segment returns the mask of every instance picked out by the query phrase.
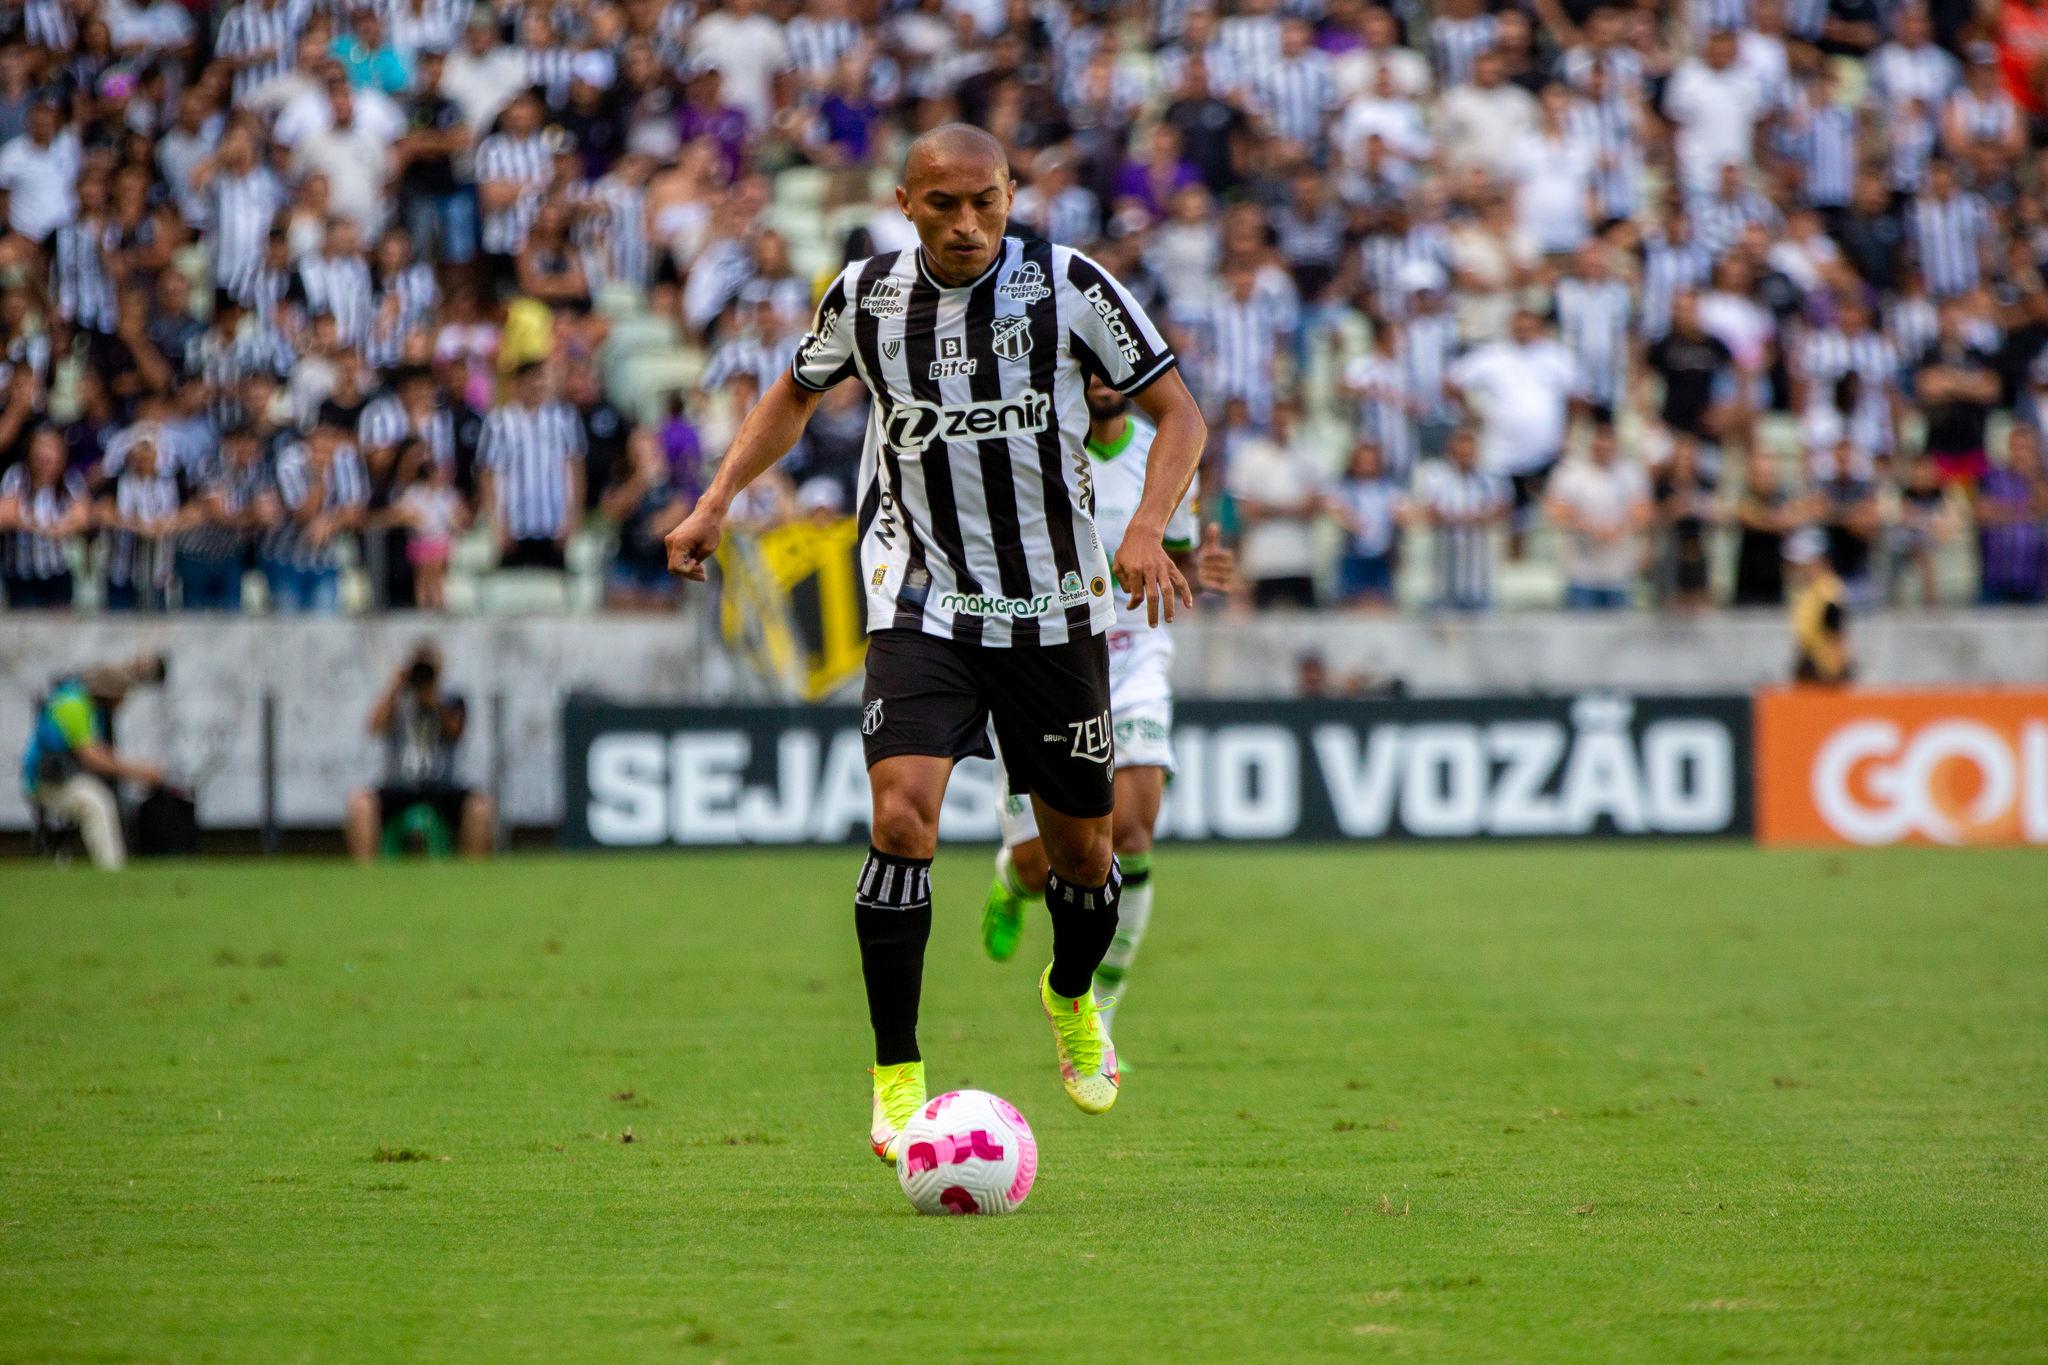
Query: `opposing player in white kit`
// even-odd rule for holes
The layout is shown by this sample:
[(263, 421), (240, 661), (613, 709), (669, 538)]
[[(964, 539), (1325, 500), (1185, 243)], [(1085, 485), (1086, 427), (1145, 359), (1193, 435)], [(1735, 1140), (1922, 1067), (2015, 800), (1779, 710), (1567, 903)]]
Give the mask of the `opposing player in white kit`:
[[(1133, 609), (1119, 592), (1117, 618), (1108, 635), (1114, 762), (1113, 846), (1124, 878), (1119, 921), (1111, 946), (1093, 976), (1098, 1000), (1119, 992), (1147, 927), (1152, 903), (1151, 846), (1166, 780), (1173, 770), (1171, 685), (1167, 674), (1173, 646), (1165, 623), (1150, 627), (1143, 605)], [(1091, 422), (1086, 443), (1097, 525), (1107, 551), (1113, 554), (1140, 500), (1154, 428), (1129, 412), (1130, 400), (1098, 379), (1091, 379), (1085, 392)], [(1003, 847), (997, 856), (997, 873), (985, 903), (982, 926), (984, 947), (993, 960), (1006, 961), (1017, 949), (1027, 903), (1043, 897), (1049, 867), (1029, 799), (1009, 794), (999, 746), (997, 756)], [(1192, 488), (1168, 521), (1162, 543), (1197, 588), (1228, 592), (1235, 584), (1235, 554), (1221, 546), (1219, 529), (1212, 523), (1198, 546)], [(1116, 1004), (1112, 998), (1099, 1008), (1106, 1033), (1113, 1021)]]

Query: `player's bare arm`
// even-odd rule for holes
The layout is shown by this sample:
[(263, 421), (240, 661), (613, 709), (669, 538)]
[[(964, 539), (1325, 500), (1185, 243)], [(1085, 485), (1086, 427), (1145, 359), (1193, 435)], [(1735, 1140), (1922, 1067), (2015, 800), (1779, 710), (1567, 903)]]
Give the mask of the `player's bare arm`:
[(1173, 620), (1176, 602), (1192, 607), (1194, 597), (1185, 577), (1163, 546), (1164, 527), (1194, 478), (1207, 437), (1206, 422), (1177, 371), (1169, 371), (1132, 398), (1157, 428), (1140, 503), (1116, 554), (1112, 568), (1133, 609), (1143, 603), (1150, 626)]
[(695, 581), (705, 581), (707, 563), (717, 549), (732, 500), (752, 482), (786, 455), (801, 435), (823, 394), (800, 387), (786, 372), (777, 379), (747, 415), (710, 484), (687, 517), (664, 537), (670, 571)]

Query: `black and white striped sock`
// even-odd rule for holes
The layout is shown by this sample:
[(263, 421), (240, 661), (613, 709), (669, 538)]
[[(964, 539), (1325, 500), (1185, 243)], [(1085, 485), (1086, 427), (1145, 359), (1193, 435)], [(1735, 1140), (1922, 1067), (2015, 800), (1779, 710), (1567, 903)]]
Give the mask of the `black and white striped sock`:
[(855, 899), (856, 926), (878, 1066), (921, 1060), (916, 1035), (924, 953), (931, 926), (930, 860), (899, 857), (871, 848), (857, 883)]
[(1116, 932), (1122, 881), (1120, 869), (1114, 860), (1106, 884), (1094, 888), (1074, 885), (1053, 872), (1047, 879), (1046, 902), (1053, 925), (1053, 957), (1048, 984), (1054, 993), (1072, 999), (1088, 993), (1094, 973), (1102, 961)]

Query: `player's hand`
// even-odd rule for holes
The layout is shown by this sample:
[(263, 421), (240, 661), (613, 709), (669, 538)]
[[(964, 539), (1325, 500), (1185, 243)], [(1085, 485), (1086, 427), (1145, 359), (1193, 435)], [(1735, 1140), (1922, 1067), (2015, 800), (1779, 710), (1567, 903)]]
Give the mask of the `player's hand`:
[(664, 537), (669, 571), (690, 580), (704, 582), (707, 576), (707, 564), (718, 548), (721, 538), (722, 516), (713, 509), (701, 502), (673, 529)]
[(1237, 563), (1234, 551), (1222, 545), (1220, 525), (1212, 522), (1205, 529), (1195, 556), (1196, 584), (1203, 590), (1224, 593), (1235, 591), (1238, 586)]
[(1129, 595), (1127, 607), (1134, 610), (1144, 604), (1149, 626), (1157, 627), (1163, 620), (1172, 622), (1177, 600), (1192, 608), (1194, 599), (1188, 584), (1157, 536), (1136, 536), (1127, 532), (1116, 554), (1113, 566), (1117, 581)]

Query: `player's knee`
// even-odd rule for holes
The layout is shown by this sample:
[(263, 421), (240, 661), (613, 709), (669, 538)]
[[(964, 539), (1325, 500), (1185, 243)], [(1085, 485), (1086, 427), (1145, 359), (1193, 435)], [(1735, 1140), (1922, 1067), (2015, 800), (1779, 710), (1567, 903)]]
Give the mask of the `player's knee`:
[(872, 841), (875, 848), (884, 853), (903, 858), (931, 858), (935, 853), (937, 834), (937, 811), (928, 811), (908, 793), (885, 788), (874, 791), (874, 800)]
[(1105, 823), (1102, 827), (1069, 837), (1052, 861), (1052, 870), (1058, 872), (1063, 879), (1078, 886), (1101, 886), (1108, 880), (1113, 852), (1110, 830)]

